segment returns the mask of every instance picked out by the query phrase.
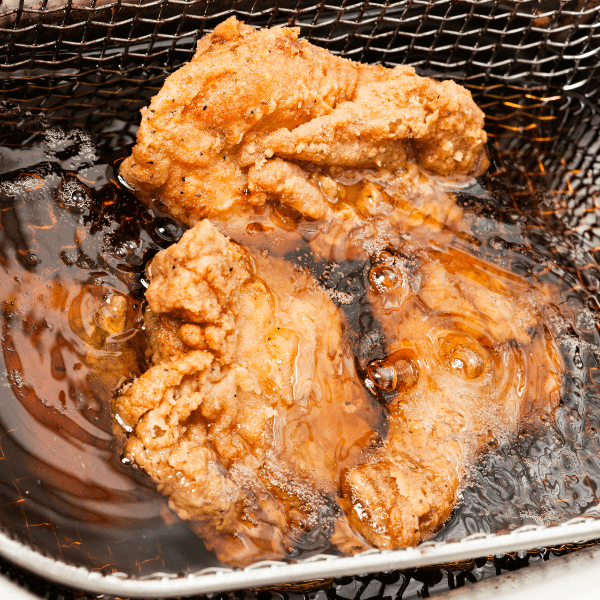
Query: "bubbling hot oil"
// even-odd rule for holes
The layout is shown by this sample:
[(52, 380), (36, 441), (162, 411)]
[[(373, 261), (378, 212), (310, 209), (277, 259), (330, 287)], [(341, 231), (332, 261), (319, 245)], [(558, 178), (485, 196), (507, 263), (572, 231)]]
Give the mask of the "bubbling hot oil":
[[(1, 415), (2, 439), (0, 523), (15, 536), (58, 558), (93, 569), (139, 575), (157, 572), (184, 573), (217, 564), (201, 542), (168, 511), (165, 500), (121, 452), (124, 435), (113, 424), (110, 406), (114, 391), (145, 369), (143, 323), (144, 266), (157, 251), (176, 241), (184, 229), (157, 209), (144, 209), (119, 181), (114, 161), (98, 155), (87, 134), (77, 130), (41, 129), (12, 155), (0, 182), (2, 196), (1, 260), (2, 264), (4, 387)], [(526, 242), (518, 224), (508, 224), (461, 210), (455, 192), (436, 192), (436, 202), (404, 197), (395, 213), (389, 196), (399, 193), (369, 171), (316, 174), (325, 197), (356, 212), (362, 224), (355, 228), (350, 221), (330, 226), (303, 219), (299, 213), (275, 202), (250, 215), (241, 212), (216, 226), (255, 254), (280, 256), (310, 271), (346, 315), (356, 367), (376, 406), (384, 406), (393, 396), (413, 388), (423, 372), (416, 353), (408, 347), (391, 348), (389, 336), (370, 310), (369, 293), (385, 299), (382, 308), (393, 315), (405, 289), (408, 294), (416, 258), (424, 248), (455, 249), (508, 266), (510, 252), (492, 241), (502, 235)], [(477, 379), (485, 367), (485, 351), (471, 341), (447, 336), (438, 342), (445, 366), (467, 379)], [(485, 528), (490, 528), (483, 511), (474, 518), (471, 506), (455, 510), (451, 531), (465, 531), (461, 510)], [(550, 270), (536, 268), (543, 263), (534, 252), (530, 264), (534, 278), (558, 285)], [(478, 186), (460, 192), (461, 197), (493, 200)], [(565, 327), (569, 317), (556, 313), (554, 327)], [(498, 530), (512, 525), (509, 517), (493, 526)], [(456, 414), (454, 426), (464, 426), (464, 415)], [(380, 438), (387, 434), (387, 423), (379, 424)], [(492, 498), (487, 509), (500, 503)]]

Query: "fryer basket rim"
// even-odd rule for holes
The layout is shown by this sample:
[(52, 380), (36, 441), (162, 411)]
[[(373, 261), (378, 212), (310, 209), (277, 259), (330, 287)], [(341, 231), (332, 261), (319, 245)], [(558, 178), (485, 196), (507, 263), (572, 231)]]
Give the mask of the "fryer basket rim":
[(583, 542), (600, 537), (600, 515), (587, 515), (574, 518), (554, 526), (526, 525), (506, 533), (486, 534), (477, 532), (458, 541), (426, 542), (418, 546), (397, 550), (371, 550), (352, 556), (319, 555), (289, 563), (281, 561), (263, 561), (242, 569), (218, 568), (213, 567), (183, 576), (169, 575), (162, 573), (139, 579), (120, 573), (109, 575), (68, 564), (40, 553), (26, 544), (10, 538), (4, 531), (0, 531), (0, 555), (17, 565), (54, 582), (94, 593), (140, 598), (173, 598), (197, 594), (201, 595), (300, 582), (311, 580), (437, 565), (463, 560), (551, 546)]

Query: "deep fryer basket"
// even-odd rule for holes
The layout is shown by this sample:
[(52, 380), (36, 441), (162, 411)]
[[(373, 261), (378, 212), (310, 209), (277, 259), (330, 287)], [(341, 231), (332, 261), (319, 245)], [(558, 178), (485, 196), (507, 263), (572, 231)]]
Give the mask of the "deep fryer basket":
[[(600, 124), (596, 108), (600, 85), (600, 9), (597, 0), (478, 1), (416, 0), (391, 1), (313, 0), (142, 0), (136, 2), (97, 0), (4, 0), (0, 1), (0, 94), (4, 99), (40, 107), (68, 120), (72, 115), (72, 98), (78, 98), (75, 120), (84, 126), (120, 95), (133, 107), (122, 119), (134, 136), (139, 107), (157, 90), (165, 76), (192, 58), (197, 39), (231, 14), (255, 26), (291, 25), (301, 27), (301, 36), (338, 54), (355, 60), (392, 66), (403, 64), (414, 65), (421, 74), (452, 78), (466, 84), (502, 131), (504, 110), (517, 95), (524, 112), (537, 107), (545, 136), (544, 159), (551, 157), (558, 188), (567, 179), (576, 199), (595, 197), (599, 180), (584, 177), (581, 173), (600, 173), (595, 162)], [(600, 537), (600, 521), (582, 518), (553, 527), (528, 526), (502, 536), (476, 535), (461, 540), (427, 544), (416, 549), (393, 552), (370, 552), (357, 557), (314, 557), (294, 565), (267, 562), (242, 571), (218, 569), (175, 579), (159, 575), (147, 581), (96, 573), (43, 556), (19, 541), (0, 535), (0, 552), (20, 565), (58, 581), (100, 593), (148, 597), (213, 592), (315, 578), (419, 566), (513, 550)], [(519, 138), (523, 149), (503, 148), (506, 152), (522, 151), (524, 171), (530, 174), (542, 157), (528, 156), (526, 127)], [(592, 210), (585, 201), (569, 211), (566, 205), (565, 219), (576, 232), (584, 211)], [(565, 114), (548, 125), (542, 118), (560, 109)], [(568, 94), (569, 101), (556, 100), (562, 93)], [(497, 146), (502, 148), (502, 134), (497, 135)], [(566, 137), (573, 143), (564, 146)]]

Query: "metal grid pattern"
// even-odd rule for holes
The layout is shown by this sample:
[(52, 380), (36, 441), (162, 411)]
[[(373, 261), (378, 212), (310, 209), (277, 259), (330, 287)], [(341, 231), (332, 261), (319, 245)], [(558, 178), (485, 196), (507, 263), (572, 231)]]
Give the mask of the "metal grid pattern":
[[(532, 552), (511, 553), (498, 557), (488, 557), (447, 565), (404, 571), (393, 571), (372, 575), (360, 575), (313, 582), (303, 585), (294, 585), (262, 590), (249, 590), (217, 594), (211, 600), (414, 600), (470, 585), (501, 574), (513, 572), (525, 567), (535, 565), (592, 545), (598, 542), (578, 545), (564, 545)], [(0, 573), (41, 599), (46, 600), (120, 600), (112, 596), (102, 595), (91, 595), (81, 591), (50, 583), (0, 559)], [(183, 600), (202, 600), (206, 596), (195, 596), (178, 599)]]
[(0, 73), (31, 77), (49, 71), (64, 75), (75, 75), (95, 70), (100, 75), (113, 73), (144, 78), (174, 70), (192, 57), (196, 39), (232, 13), (257, 27), (284, 24), (301, 26), (303, 35), (313, 42), (349, 58), (392, 66), (403, 63), (412, 65), (426, 73), (435, 72), (461, 80), (477, 81), (536, 82), (578, 90), (589, 96), (598, 94), (600, 38), (600, 12), (597, 0), (482, 1), (478, 0), (377, 0), (370, 2), (347, 0), (141, 0), (136, 2), (99, 0), (5, 0), (0, 6)]
[[(424, 74), (439, 74), (467, 82), (487, 115), (496, 162), (490, 180), (510, 218), (527, 217), (541, 201), (549, 209), (543, 220), (548, 235), (568, 231), (572, 247), (563, 247), (556, 257), (573, 294), (584, 294), (591, 310), (598, 315), (597, 293), (600, 288), (600, 181), (597, 155), (600, 125), (588, 98), (597, 102), (600, 77), (600, 11), (597, 0), (538, 0), (530, 2), (419, 0), (356, 2), (349, 0), (276, 0), (268, 3), (260, 0), (167, 0), (128, 2), (61, 0), (5, 0), (0, 7), (0, 97), (50, 115), (54, 123), (76, 125), (107, 138), (106, 152), (134, 142), (139, 109), (160, 87), (165, 76), (192, 57), (196, 38), (232, 13), (254, 25), (292, 24), (302, 26), (302, 36), (345, 57), (393, 66), (402, 63), (414, 65)], [(566, 547), (439, 568), (335, 580), (315, 595), (320, 600), (364, 600), (391, 598), (408, 600), (456, 587), (565, 552)], [(599, 451), (597, 415), (574, 388), (570, 389), (556, 423), (571, 445), (578, 448), (574, 473)], [(48, 600), (91, 599), (84, 593), (50, 585), (0, 560), (0, 571)], [(585, 360), (587, 397), (593, 401), (598, 394), (600, 363), (596, 354), (574, 349), (573, 362)], [(315, 599), (314, 593), (272, 592), (223, 594), (223, 600), (283, 598), (292, 600)], [(555, 482), (554, 474), (535, 459), (530, 471), (533, 497)], [(587, 498), (595, 482), (572, 478), (559, 485), (561, 497)], [(481, 488), (475, 485), (464, 493), (475, 508), (490, 500), (480, 495)], [(465, 522), (454, 520), (452, 536), (470, 533)], [(577, 92), (579, 96), (548, 93), (546, 85)], [(598, 336), (597, 324), (590, 327), (590, 340)], [(589, 252), (576, 251), (583, 240)]]
[[(597, 147), (600, 143), (600, 123), (596, 107), (580, 95), (550, 93), (546, 90), (497, 85), (488, 87), (471, 86), (474, 97), (488, 115), (487, 123), (494, 163), (486, 182), (493, 191), (502, 220), (530, 220), (526, 230), (531, 241), (547, 236), (543, 245), (552, 247), (551, 240), (556, 238), (554, 261), (564, 281), (564, 292), (582, 298), (597, 320), (598, 311), (597, 294), (600, 289), (600, 235), (599, 206), (600, 183)], [(600, 463), (589, 460), (600, 455), (598, 409), (596, 405), (600, 381), (600, 364), (595, 353), (575, 348), (570, 359), (573, 374), (557, 417), (557, 427), (565, 442), (554, 447), (549, 439), (540, 450), (536, 446), (540, 440), (534, 435), (524, 437), (517, 454), (486, 456), (464, 494), (466, 510), (458, 511), (438, 539), (456, 538), (472, 533), (470, 514), (500, 503), (508, 511), (501, 515), (507, 524), (533, 523), (540, 515), (520, 513), (522, 505), (543, 505), (543, 497), (554, 497), (557, 507), (566, 502), (572, 514), (586, 509), (579, 501), (594, 496), (596, 482), (600, 481)], [(51, 123), (80, 127), (93, 133), (103, 154), (109, 154), (134, 142), (139, 110), (158, 89), (163, 79), (159, 75), (145, 82), (117, 75), (98, 81), (94, 74), (78, 78), (7, 79), (1, 82), (4, 100), (15, 102), (32, 115), (44, 113)], [(458, 565), (435, 571), (428, 569), (409, 574), (385, 574), (334, 581), (323, 593), (331, 600), (363, 600), (388, 596), (409, 599), (414, 595), (444, 590), (528, 563), (526, 553), (512, 558), (480, 561), (468, 568)], [(497, 477), (504, 472), (516, 472), (519, 468), (518, 486)], [(598, 344), (598, 328), (595, 322), (589, 328), (589, 343)], [(557, 464), (563, 470), (566, 448), (572, 460), (567, 474), (555, 470)], [(87, 598), (64, 589), (56, 599)], [(547, 462), (544, 448), (552, 448), (555, 461)], [(528, 469), (522, 470), (523, 456), (528, 458)], [(514, 496), (507, 502), (505, 496), (509, 492)], [(22, 581), (25, 575), (13, 570)], [(497, 520), (493, 525), (502, 528)]]

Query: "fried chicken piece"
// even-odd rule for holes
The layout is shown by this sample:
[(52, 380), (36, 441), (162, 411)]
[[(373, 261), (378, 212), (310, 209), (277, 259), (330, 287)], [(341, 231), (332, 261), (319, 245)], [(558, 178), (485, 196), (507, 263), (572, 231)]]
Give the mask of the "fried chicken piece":
[(337, 207), (306, 169), (307, 162), (322, 169), (333, 166), (382, 169), (403, 172), (412, 164), (441, 175), (477, 174), (485, 166), (483, 116), (467, 90), (450, 81), (440, 82), (417, 76), (411, 67), (401, 66), (391, 69), (344, 60), (298, 38), (298, 28), (253, 29), (231, 17), (199, 41), (194, 59), (169, 77), (148, 108), (142, 110), (142, 120), (132, 155), (122, 163), (121, 174), (144, 201), (159, 200), (175, 216), (190, 226), (203, 218), (222, 216), (237, 205), (262, 205), (272, 197), (314, 219), (332, 218)]
[[(488, 263), (478, 260), (455, 249), (449, 249), (444, 252), (429, 254), (434, 259), (422, 266), (418, 272), (421, 279), (419, 297), (428, 309), (453, 315), (456, 321), (461, 321), (463, 326), (474, 325), (474, 336), (490, 337), (499, 342), (514, 340), (521, 344), (527, 344), (532, 342), (530, 332), (542, 321), (538, 307), (546, 304), (550, 299), (550, 291), (543, 287), (534, 288), (520, 277)], [(484, 323), (479, 334), (479, 323)]]
[(373, 405), (358, 383), (340, 317), (333, 303), (306, 272), (278, 259), (254, 257), (216, 231), (206, 220), (185, 233), (178, 243), (156, 255), (149, 267), (148, 307), (145, 319), (149, 339), (148, 354), (152, 366), (116, 400), (116, 415), (130, 430), (125, 450), (169, 498), (170, 506), (189, 524), (223, 563), (240, 566), (259, 560), (292, 556), (301, 549), (323, 547), (334, 530), (347, 528), (335, 497), (341, 470), (359, 462), (362, 447), (369, 444), (381, 415), (378, 405)]
[(389, 430), (384, 446), (361, 465), (347, 470), (342, 479), (342, 505), (353, 528), (375, 547), (389, 549), (414, 545), (436, 531), (449, 517), (458, 499), (459, 488), (480, 451), (514, 435), (526, 417), (551, 412), (559, 402), (564, 366), (555, 341), (538, 318), (549, 294), (505, 271), (453, 249), (445, 253), (429, 251), (422, 253), (419, 267), (411, 271), (406, 262), (387, 253), (372, 275), (371, 303), (387, 339), (386, 357), (371, 362), (366, 369), (372, 388), (389, 411)]
[(399, 182), (397, 177), (386, 181), (361, 180), (351, 185), (340, 186), (338, 203), (349, 205), (355, 210), (354, 214), (339, 219), (342, 208), (338, 210), (337, 218), (319, 224), (318, 230), (311, 236), (310, 245), (315, 255), (335, 263), (340, 263), (347, 260), (367, 260), (369, 255), (373, 255), (387, 247), (398, 247), (401, 238), (407, 234), (420, 246), (432, 240), (439, 244), (443, 239), (451, 241), (459, 231), (470, 233), (469, 219), (465, 217), (453, 194), (444, 191), (425, 178), (418, 175), (412, 189), (408, 189), (405, 181)]

